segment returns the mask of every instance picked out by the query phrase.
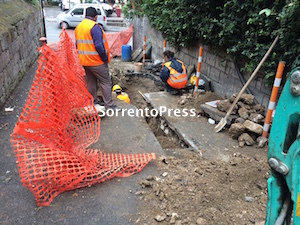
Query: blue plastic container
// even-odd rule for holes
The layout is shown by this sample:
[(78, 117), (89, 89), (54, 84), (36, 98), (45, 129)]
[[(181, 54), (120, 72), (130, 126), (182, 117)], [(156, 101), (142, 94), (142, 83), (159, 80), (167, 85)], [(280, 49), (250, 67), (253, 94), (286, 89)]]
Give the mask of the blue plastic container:
[(122, 45), (122, 50), (121, 57), (122, 61), (131, 61), (131, 46), (129, 45)]

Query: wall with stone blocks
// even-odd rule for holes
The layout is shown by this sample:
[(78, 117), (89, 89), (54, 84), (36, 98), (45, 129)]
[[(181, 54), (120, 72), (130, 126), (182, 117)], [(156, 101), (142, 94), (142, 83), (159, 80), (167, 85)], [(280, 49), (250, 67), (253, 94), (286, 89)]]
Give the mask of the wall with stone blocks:
[[(200, 73), (211, 82), (212, 90), (217, 93), (226, 97), (230, 97), (232, 94), (237, 93), (241, 90), (243, 86), (240, 80), (234, 64), (233, 62), (224, 57), (224, 53), (220, 50), (219, 52), (214, 51), (208, 46), (203, 46), (203, 54)], [(162, 56), (164, 39), (161, 33), (150, 26), (148, 18), (144, 17), (142, 18), (134, 17), (133, 22), (134, 26), (133, 39), (133, 51), (144, 45), (143, 42), (144, 34), (146, 37), (146, 43), (152, 43), (151, 61), (155, 61), (157, 60), (161, 61), (163, 60)], [(264, 84), (262, 75), (257, 75), (255, 79), (250, 84), (248, 87), (257, 100), (257, 102), (263, 105), (267, 108), (269, 101), (272, 87), (266, 87)], [(200, 43), (199, 41), (195, 41), (195, 46), (188, 49), (184, 48), (177, 52), (174, 48), (170, 47), (167, 41), (167, 45), (166, 49), (175, 52), (175, 56), (183, 61), (187, 66), (194, 65), (197, 67)], [(251, 74), (246, 74), (244, 77), (246, 83)]]
[[(12, 24), (0, 24), (0, 106), (2, 106), (10, 95), (19, 82), (36, 60), (38, 56), (38, 52), (37, 48), (41, 45), (39, 39), (41, 36), (41, 22), (39, 10), (20, 0), (20, 8), (16, 12), (18, 15), (18, 21), (16, 21), (13, 13), (11, 13), (11, 18)], [(4, 2), (0, 2), (0, 7), (9, 7), (8, 4), (14, 4), (14, 1), (7, 0)], [(3, 21), (1, 17), (7, 16), (5, 15), (0, 15), (0, 22)], [(19, 12), (23, 12), (21, 18)], [(6, 17), (4, 21), (10, 21)], [(23, 9), (26, 8), (26, 11)]]

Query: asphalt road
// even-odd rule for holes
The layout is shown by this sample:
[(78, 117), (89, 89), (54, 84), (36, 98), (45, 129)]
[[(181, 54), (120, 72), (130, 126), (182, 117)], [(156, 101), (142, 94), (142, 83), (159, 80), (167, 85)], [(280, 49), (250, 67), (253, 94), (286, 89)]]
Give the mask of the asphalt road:
[[(46, 31), (47, 41), (48, 43), (57, 42), (59, 41), (59, 35), (61, 31), (61, 28), (57, 25), (56, 18), (60, 13), (62, 13), (61, 9), (58, 7), (45, 7), (45, 17)], [(127, 29), (127, 27), (111, 26), (107, 26), (107, 29), (104, 31), (107, 33), (112, 33), (119, 32), (123, 30)], [(107, 19), (108, 21), (113, 20), (116, 18), (116, 14), (114, 12), (111, 16), (107, 17)]]

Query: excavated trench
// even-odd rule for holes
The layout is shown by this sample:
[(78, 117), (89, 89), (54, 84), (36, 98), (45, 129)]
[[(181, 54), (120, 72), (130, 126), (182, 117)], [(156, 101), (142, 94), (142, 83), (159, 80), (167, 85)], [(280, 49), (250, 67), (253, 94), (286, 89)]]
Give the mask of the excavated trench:
[[(130, 103), (139, 109), (152, 109), (151, 104), (147, 102), (143, 96), (146, 93), (164, 91), (164, 86), (160, 79), (159, 75), (161, 70), (161, 64), (154, 65), (151, 63), (147, 63), (141, 72), (133, 72), (133, 63), (127, 63), (117, 60), (112, 65), (110, 72), (112, 76), (112, 84), (118, 84), (122, 87), (123, 91), (129, 95), (130, 99)], [(172, 129), (164, 118), (159, 116), (157, 117), (145, 117), (145, 120), (164, 149), (171, 148), (190, 148), (189, 144), (185, 142), (183, 137), (174, 128)], [(198, 96), (197, 98), (193, 98), (188, 94), (190, 90), (185, 90), (185, 96), (180, 96), (176, 107), (183, 107), (189, 109), (196, 109), (197, 115), (203, 115), (203, 111), (200, 107), (200, 105), (208, 101), (212, 101), (221, 98), (212, 92), (207, 92), (206, 94)], [(188, 72), (188, 74), (192, 74), (193, 72)]]
[[(114, 78), (112, 83), (117, 84), (115, 83), (121, 84), (123, 91), (129, 95), (130, 99), (130, 103), (136, 107), (136, 108), (145, 110), (147, 108), (150, 112), (153, 108), (150, 103), (147, 103), (143, 96), (144, 93), (163, 91), (164, 87), (160, 81), (159, 77), (150, 73), (134, 73), (136, 72), (130, 72)], [(175, 131), (171, 129), (167, 122), (163, 118), (159, 116), (154, 117), (150, 116), (144, 118), (146, 122), (161, 145), (163, 149), (178, 148), (188, 148), (190, 147)]]

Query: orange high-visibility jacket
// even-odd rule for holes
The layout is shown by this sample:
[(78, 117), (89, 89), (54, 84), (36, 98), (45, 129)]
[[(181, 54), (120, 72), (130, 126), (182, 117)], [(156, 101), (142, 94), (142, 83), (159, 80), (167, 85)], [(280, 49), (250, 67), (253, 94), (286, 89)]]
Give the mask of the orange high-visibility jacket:
[[(79, 56), (80, 64), (83, 66), (96, 66), (100, 65), (104, 63), (95, 48), (91, 33), (91, 29), (93, 28), (95, 24), (98, 24), (94, 21), (89, 19), (85, 19), (76, 27), (75, 32), (77, 48)], [(104, 32), (102, 29), (103, 37), (103, 42), (107, 56), (108, 56), (108, 62), (110, 62), (110, 56), (108, 43)]]
[(165, 63), (164, 66), (166, 66), (170, 71), (170, 76), (167, 81), (168, 85), (175, 89), (179, 89), (184, 88), (187, 82), (187, 78), (186, 69), (184, 65), (184, 63), (179, 60), (176, 60), (182, 64), (182, 67), (183, 71), (184, 72), (180, 73), (174, 69), (169, 65), (171, 65), (171, 61)]

